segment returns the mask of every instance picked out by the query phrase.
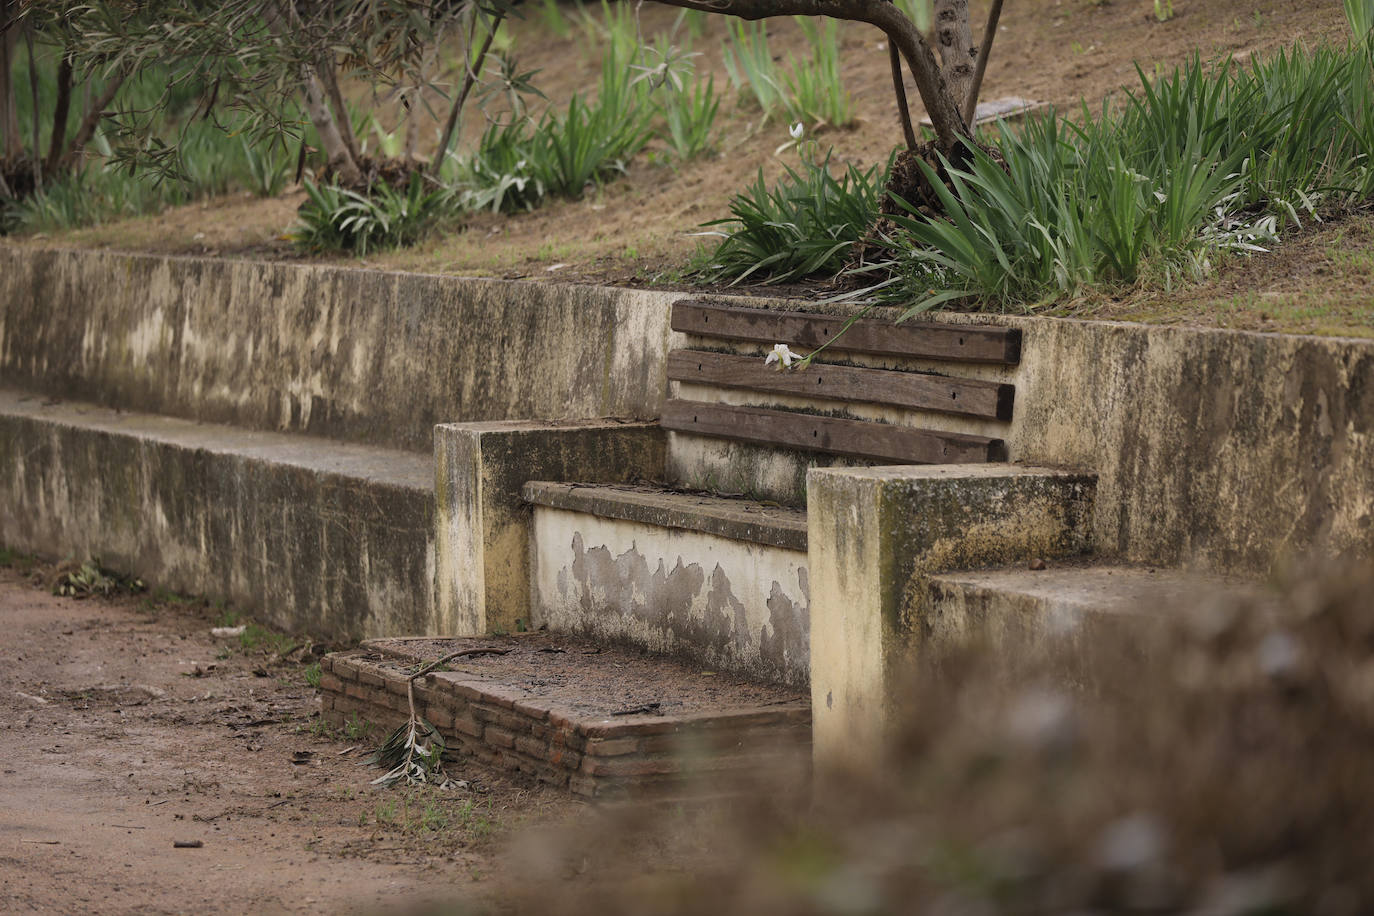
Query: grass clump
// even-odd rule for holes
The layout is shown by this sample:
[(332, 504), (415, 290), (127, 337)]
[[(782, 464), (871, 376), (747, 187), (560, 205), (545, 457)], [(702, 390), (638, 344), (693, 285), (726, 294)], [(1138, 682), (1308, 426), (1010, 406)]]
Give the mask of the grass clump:
[(818, 274), (839, 272), (850, 250), (877, 217), (886, 169), (875, 166), (863, 171), (850, 163), (835, 177), (829, 155), (821, 162), (805, 154), (797, 170), (787, 165), (785, 177), (769, 188), (760, 172), (753, 184), (730, 200), (731, 217), (706, 225), (723, 227), (717, 232), (724, 238), (711, 253), (698, 256), (694, 272), (701, 280), (716, 282), (726, 280), (736, 283), (752, 277), (769, 282), (784, 282)]
[(840, 77), (838, 23), (831, 19), (817, 21), (811, 17), (793, 17), (805, 37), (808, 53), (801, 60), (789, 54), (785, 64), (780, 64), (770, 51), (766, 27), (762, 22), (732, 21), (724, 58), (726, 69), (737, 92), (754, 102), (762, 112), (764, 121), (779, 111), (791, 122), (813, 128), (823, 125), (847, 127), (853, 120), (850, 96), (844, 89)]
[(1219, 257), (1267, 250), (1285, 229), (1366, 203), (1374, 189), (1374, 109), (1371, 105), (1372, 45), (1367, 43), (1346, 48), (1291, 49), (1245, 68), (1226, 60), (1210, 68), (1198, 60), (1158, 80), (1141, 73), (1141, 87), (1118, 106), (1076, 123), (1055, 115), (1032, 119), (1018, 132), (1000, 125), (994, 142), (1002, 161), (975, 147), (964, 165), (945, 164), (946, 184), (924, 162), (921, 166), (941, 200), (940, 216), (908, 210), (892, 219), (897, 228), (888, 240), (890, 279), (870, 289), (922, 312), (952, 300), (976, 300), (991, 309), (1024, 309), (1100, 286), (1160, 285), (1167, 289), (1208, 275)]
[(336, 250), (353, 252), (362, 257), (371, 251), (412, 245), (448, 222), (458, 219), (454, 192), (445, 187), (427, 184), (422, 175), (412, 175), (407, 191), (398, 191), (383, 183), (375, 184), (368, 194), (331, 185), (317, 185), (307, 179), (304, 184), (307, 198), (298, 211), (298, 219), (288, 235), (298, 246), (314, 251)]

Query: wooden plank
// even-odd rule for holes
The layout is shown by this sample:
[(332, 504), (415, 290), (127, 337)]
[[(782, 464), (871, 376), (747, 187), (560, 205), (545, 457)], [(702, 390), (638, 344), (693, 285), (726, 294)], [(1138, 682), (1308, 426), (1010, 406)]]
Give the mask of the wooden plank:
[(982, 463), (1006, 460), (1003, 440), (855, 420), (820, 416), (784, 411), (671, 399), (665, 403), (661, 419), (662, 427), (674, 431), (898, 463)]
[[(930, 322), (897, 324), (887, 320), (867, 319), (856, 321), (833, 346), (831, 350), (958, 361), (1014, 365), (1020, 361), (1021, 329), (947, 324)], [(829, 341), (842, 329), (847, 319), (806, 313), (721, 306), (693, 300), (682, 300), (674, 304), (671, 319), (672, 330), (702, 336), (753, 341), (768, 344), (780, 343), (810, 351)]]
[(776, 371), (759, 357), (676, 349), (669, 354), (667, 376), (670, 380), (842, 401), (859, 402), (1003, 420), (1011, 420), (1015, 390), (1013, 385), (980, 380), (952, 378), (924, 373), (841, 366), (816, 363), (802, 371)]

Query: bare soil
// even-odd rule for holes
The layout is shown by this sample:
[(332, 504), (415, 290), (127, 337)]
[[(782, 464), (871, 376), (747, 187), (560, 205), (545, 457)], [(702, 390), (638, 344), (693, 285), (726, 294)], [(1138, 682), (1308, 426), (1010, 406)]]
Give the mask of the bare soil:
[[(220, 610), (176, 597), (54, 598), (42, 584), (50, 568), (0, 568), (0, 762), (0, 912), (186, 913), (389, 912), (456, 902), (489, 903), (505, 868), (507, 840), (520, 826), (576, 818), (586, 807), (565, 794), (466, 761), (447, 765), (449, 775), (466, 783), (459, 789), (393, 790), (369, 785), (378, 772), (360, 763), (383, 736), (364, 733), (362, 724), (336, 735), (318, 721), (316, 691), (304, 682), (305, 666), (296, 662), (272, 663), (267, 650), (242, 650), (237, 640), (211, 637)], [(197, 848), (174, 848), (180, 842), (204, 844)]]

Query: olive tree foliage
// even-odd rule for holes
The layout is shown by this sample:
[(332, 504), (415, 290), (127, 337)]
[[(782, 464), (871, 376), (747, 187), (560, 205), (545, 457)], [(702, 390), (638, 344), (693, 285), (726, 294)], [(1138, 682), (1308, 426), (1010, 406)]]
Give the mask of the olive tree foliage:
[[(414, 161), (418, 118), (434, 94), (447, 98), (448, 112), (425, 111), (445, 123), (440, 148), (427, 168), (436, 172), (457, 132), (463, 110), (500, 23), (517, 0), (84, 0), (0, 0), (0, 120), (4, 161), (29, 163), (38, 181), (71, 165), (97, 128), (111, 141), (116, 163), (175, 173), (178, 143), (158, 130), (160, 118), (173, 95), (193, 87), (198, 99), (195, 117), (211, 118), (258, 144), (300, 139), (300, 111), (311, 124), (333, 176), (346, 185), (366, 184), (370, 165), (364, 157), (339, 83), (350, 75), (399, 97), (409, 112), (406, 153)], [(55, 105), (41, 116), (48, 122), (49, 150), (40, 156), (37, 75), (29, 68), (34, 118), (31, 130), (17, 122), (17, 81), (9, 79), (14, 50), (19, 41), (55, 49), (60, 61)], [(436, 73), (438, 47), (456, 36), (464, 47), (456, 77), (445, 84)], [(152, 71), (165, 81), (160, 92), (143, 87), (137, 104), (124, 102), (120, 87)], [(78, 131), (66, 136), (70, 105), (79, 95), (85, 106)]]

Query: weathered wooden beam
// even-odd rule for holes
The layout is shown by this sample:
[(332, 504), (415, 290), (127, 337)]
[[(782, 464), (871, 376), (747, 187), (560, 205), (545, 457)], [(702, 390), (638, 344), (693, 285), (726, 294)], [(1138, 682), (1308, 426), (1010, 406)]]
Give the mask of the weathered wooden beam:
[(815, 398), (866, 403), (1010, 421), (1012, 416), (1015, 388), (1010, 384), (921, 373), (812, 363), (806, 370), (775, 371), (759, 357), (676, 349), (669, 354), (667, 376), (670, 380)]
[[(896, 324), (892, 321), (862, 319), (854, 322), (829, 349), (841, 351), (965, 362), (981, 362), (1014, 365), (1020, 361), (1021, 329), (925, 322)], [(820, 347), (841, 331), (847, 318), (794, 312), (724, 306), (686, 299), (673, 306), (671, 325), (673, 330), (701, 336), (769, 343), (784, 343), (809, 350)]]
[(1006, 458), (1004, 442), (999, 439), (785, 411), (670, 399), (664, 405), (661, 421), (663, 428), (675, 431), (876, 460), (893, 463), (951, 464), (1002, 461)]

